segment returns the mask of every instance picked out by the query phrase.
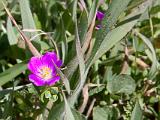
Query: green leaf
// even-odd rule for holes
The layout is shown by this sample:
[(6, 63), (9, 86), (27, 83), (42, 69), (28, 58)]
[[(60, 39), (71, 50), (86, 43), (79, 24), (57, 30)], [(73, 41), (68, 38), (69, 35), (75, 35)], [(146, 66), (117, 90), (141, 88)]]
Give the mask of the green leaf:
[(64, 30), (66, 30), (64, 25), (64, 21), (62, 17), (61, 19), (61, 30), (60, 31), (61, 35), (60, 39), (62, 39), (61, 46), (62, 44), (62, 50), (63, 56), (62, 57), (63, 59), (61, 60), (65, 61), (66, 58), (68, 53), (68, 46), (67, 42), (66, 31)]
[(81, 114), (75, 109), (71, 109), (74, 116), (75, 120), (86, 120), (85, 116)]
[(77, 6), (78, 0), (74, 0), (73, 3), (72, 18), (73, 19), (71, 20), (76, 21), (77, 17)]
[[(33, 18), (30, 8), (29, 4), (29, 0), (19, 0), (20, 7), (22, 22), (23, 29), (37, 30), (36, 29), (36, 28)], [(27, 59), (28, 58), (29, 58), (33, 55), (31, 54), (37, 55), (39, 54), (37, 50), (38, 49), (39, 50), (41, 50), (41, 45), (39, 36), (37, 37), (35, 38), (37, 39), (32, 40), (33, 45), (35, 46), (32, 46), (32, 44), (30, 44), (29, 49), (25, 49)], [(24, 32), (25, 36), (29, 39), (30, 39), (37, 35), (37, 32)], [(36, 47), (37, 49), (35, 49)]]
[(57, 87), (51, 87), (49, 88), (43, 92), (40, 96), (41, 101), (44, 102), (44, 99), (47, 99), (53, 102), (57, 101), (58, 97), (57, 93), (58, 95), (58, 91), (59, 92)]
[(69, 105), (67, 100), (65, 96), (64, 95), (65, 108), (65, 112), (64, 119), (67, 120), (76, 120), (74, 117), (73, 113), (72, 113), (70, 105)]
[(50, 90), (51, 93), (54, 94), (58, 94), (58, 91), (59, 93), (58, 87), (51, 87)]
[(132, 112), (131, 119), (132, 120), (142, 120), (142, 111), (138, 101), (137, 101), (134, 108)]
[(66, 89), (68, 93), (69, 95), (71, 91), (70, 88), (70, 84), (68, 79), (58, 67), (56, 65), (56, 69), (62, 80)]
[(153, 79), (155, 76), (157, 72), (157, 65), (158, 61), (157, 60), (155, 51), (152, 44), (149, 39), (140, 33), (138, 32), (136, 32), (137, 34), (143, 41), (150, 50), (151, 54), (152, 58), (151, 56), (152, 60), (152, 64), (149, 74), (149, 79)]
[(47, 90), (46, 90), (44, 94), (45, 94), (45, 98), (51, 98), (51, 92)]
[(129, 5), (128, 8), (128, 9), (132, 9), (132, 8), (136, 7), (144, 2), (144, 0), (133, 0), (135, 1), (132, 0)]
[(78, 22), (78, 32), (81, 43), (83, 43), (86, 35), (86, 33), (88, 29), (88, 23), (87, 18), (88, 20), (86, 12), (82, 12), (80, 19)]
[(0, 5), (0, 12), (1, 10), (1, 13), (4, 8), (3, 3), (6, 5), (7, 5), (7, 1), (5, 0), (1, 0)]
[[(33, 18), (30, 8), (29, 4), (29, 0), (19, 0), (21, 13), (22, 21), (23, 29), (30, 29), (35, 30), (36, 28)], [(28, 32), (24, 34), (29, 38), (30, 38), (36, 35), (36, 32), (29, 32), (31, 33)], [(36, 39), (35, 42), (39, 43), (39, 39)]]
[(51, 93), (51, 89), (49, 89), (45, 91), (41, 94), (40, 98), (43, 103), (45, 98), (46, 99), (47, 99), (53, 102), (57, 101), (58, 99), (58, 95), (57, 94), (53, 94), (54, 90), (53, 92), (53, 89)]
[(105, 86), (99, 86), (94, 88), (90, 90), (89, 91), (89, 96), (91, 96), (100, 92), (105, 89)]
[(58, 99), (58, 95), (52, 95), (52, 96), (49, 100), (53, 101), (51, 102), (56, 102)]
[(94, 107), (93, 112), (93, 120), (117, 120), (118, 118), (118, 113), (117, 109), (113, 107), (113, 108), (107, 106), (103, 107), (96, 106), (98, 107)]
[(86, 79), (87, 73), (86, 75), (87, 71), (85, 71), (85, 63), (83, 54), (81, 46), (78, 32), (77, 19), (75, 19), (75, 27), (76, 41), (76, 48), (77, 58), (79, 66), (80, 76), (78, 84), (73, 93), (71, 97), (72, 103), (71, 102), (72, 106), (75, 102), (79, 94), (82, 89)]
[(17, 64), (3, 72), (4, 73), (0, 73), (0, 86), (1, 86), (10, 81), (18, 75), (27, 69), (27, 67), (26, 63), (19, 63), (21, 64)]
[(159, 5), (152, 7), (152, 8), (150, 12), (150, 14), (154, 14), (153, 15), (159, 12), (160, 12), (160, 5)]
[(97, 60), (105, 53), (110, 49), (125, 36), (133, 27), (137, 22), (137, 20), (132, 20), (134, 21), (129, 22), (118, 27), (109, 32), (104, 39), (99, 48), (96, 52), (95, 56), (94, 57), (91, 62), (92, 63), (88, 63), (91, 65)]
[(98, 1), (96, 0), (94, 0), (91, 7), (89, 14), (88, 21), (88, 27), (92, 22), (92, 21), (94, 18), (97, 6)]
[(135, 80), (130, 76), (126, 74), (121, 74), (117, 76), (116, 77), (109, 81), (108, 80), (107, 88), (109, 92), (114, 94), (115, 93), (121, 93), (130, 94), (134, 92), (136, 87)]
[[(110, 4), (108, 9), (102, 22), (102, 28), (98, 31), (96, 35), (96, 39), (93, 49), (91, 56), (89, 60), (90, 61), (92, 60), (100, 46), (103, 41), (107, 41), (105, 40), (106, 36), (111, 29), (115, 24), (117, 22), (118, 18), (124, 11), (127, 7), (127, 6), (131, 0), (119, 0), (117, 3), (117, 0), (112, 0), (111, 4)], [(108, 44), (107, 46), (109, 46)]]
[(10, 19), (8, 19), (7, 22), (7, 34), (10, 46), (11, 45), (17, 44), (17, 42), (18, 38), (17, 38), (15, 33), (14, 32), (14, 28), (13, 27)]
[[(148, 0), (144, 1), (144, 3), (136, 7), (135, 10), (125, 17), (124, 21), (121, 24), (123, 23), (124, 24), (112, 30), (111, 29), (111, 28), (117, 20), (118, 13), (122, 12), (126, 9), (123, 7), (127, 6), (127, 5), (129, 1), (126, 0), (117, 2), (116, 0), (115, 1), (113, 0), (107, 12), (103, 21), (102, 20), (102, 25), (103, 27), (97, 33), (95, 44), (93, 48), (92, 54), (87, 62), (87, 64), (89, 67), (100, 57), (111, 48), (119, 41), (132, 29), (139, 19), (140, 18), (141, 18), (146, 9), (152, 4), (152, 0)], [(123, 6), (119, 6), (119, 2), (121, 3), (122, 2), (124, 4), (120, 4)]]
[(61, 120), (62, 118), (62, 116), (64, 112), (64, 106), (65, 108), (64, 104), (65, 106), (64, 102), (61, 102), (61, 103), (53, 105), (50, 111), (48, 116), (48, 120)]
[(44, 92), (40, 95), (40, 99), (43, 103), (44, 101), (45, 92)]
[(85, 70), (85, 63), (83, 54), (80, 42), (79, 37), (77, 24), (74, 26), (76, 26), (75, 29), (76, 34), (75, 32), (76, 36), (76, 49), (78, 62), (79, 66), (80, 74), (80, 81), (81, 79), (80, 84), (85, 82), (84, 76)]
[(0, 99), (6, 95), (7, 94), (13, 92), (13, 90), (9, 89), (5, 89), (7, 90), (0, 90)]
[(68, 79), (70, 79), (77, 68), (78, 66), (78, 61), (77, 57), (72, 58), (74, 59), (70, 59), (72, 60), (65, 66), (69, 69), (64, 70), (64, 73)]
[[(49, 113), (48, 120), (62, 120), (63, 118), (65, 106), (64, 102), (61, 102), (61, 103), (53, 105), (51, 111)], [(72, 112), (72, 116), (73, 114), (72, 118), (74, 115), (74, 119), (77, 120), (86, 120), (85, 116), (84, 116), (81, 114), (76, 110), (72, 108), (71, 108), (69, 112)], [(67, 120), (66, 117), (65, 120)], [(67, 110), (66, 112), (68, 112)], [(70, 106), (69, 107), (70, 109)]]

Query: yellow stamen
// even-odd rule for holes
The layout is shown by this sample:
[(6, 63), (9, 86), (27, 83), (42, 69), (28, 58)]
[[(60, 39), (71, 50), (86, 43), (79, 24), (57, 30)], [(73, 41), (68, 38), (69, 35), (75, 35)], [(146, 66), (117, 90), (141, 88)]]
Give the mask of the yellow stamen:
[(39, 71), (40, 75), (39, 76), (44, 79), (47, 80), (51, 78), (52, 78), (52, 70), (46, 66), (42, 66), (44, 67), (41, 67)]

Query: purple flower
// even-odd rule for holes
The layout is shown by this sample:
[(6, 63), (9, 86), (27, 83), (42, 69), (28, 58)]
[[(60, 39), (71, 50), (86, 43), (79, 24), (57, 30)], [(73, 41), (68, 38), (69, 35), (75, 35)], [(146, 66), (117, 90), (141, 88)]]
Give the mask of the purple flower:
[(96, 16), (99, 21), (102, 21), (104, 17), (104, 13), (103, 13), (99, 11), (98, 10)]
[(98, 30), (102, 27), (101, 22), (102, 21), (104, 17), (104, 13), (103, 13), (99, 11), (98, 10), (96, 16), (99, 22), (98, 25), (96, 25), (95, 29)]
[(52, 85), (59, 80), (60, 80), (60, 77), (56, 71), (55, 65), (59, 68), (61, 67), (62, 63), (62, 62), (57, 56), (55, 52), (46, 52), (45, 54), (40, 57), (32, 57), (30, 60), (28, 64), (28, 69), (33, 73), (29, 75), (29, 80), (35, 84), (37, 86)]
[(95, 29), (98, 30), (103, 26), (99, 24), (97, 25), (96, 25)]

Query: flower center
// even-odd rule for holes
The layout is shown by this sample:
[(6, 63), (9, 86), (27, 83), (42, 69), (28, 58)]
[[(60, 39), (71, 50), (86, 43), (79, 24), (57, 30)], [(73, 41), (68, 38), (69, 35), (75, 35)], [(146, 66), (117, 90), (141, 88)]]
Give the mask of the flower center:
[(40, 68), (39, 73), (40, 73), (40, 77), (46, 80), (50, 79), (51, 77), (52, 79), (52, 70), (46, 66), (44, 66)]

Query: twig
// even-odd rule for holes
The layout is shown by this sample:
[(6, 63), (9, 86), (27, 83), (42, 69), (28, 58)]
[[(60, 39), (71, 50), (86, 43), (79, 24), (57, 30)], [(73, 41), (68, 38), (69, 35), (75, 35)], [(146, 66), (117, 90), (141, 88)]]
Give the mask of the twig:
[(93, 47), (94, 43), (93, 45), (93, 41), (90, 41), (89, 47), (87, 53), (86, 52), (85, 62), (88, 60), (91, 54)]
[(89, 28), (87, 33), (85, 37), (85, 40), (83, 41), (85, 41), (82, 48), (83, 53), (85, 53), (90, 43), (92, 36), (93, 31), (94, 29), (96, 16), (96, 12)]
[(128, 49), (126, 45), (125, 48), (125, 54), (123, 66), (121, 72), (121, 74), (125, 74), (128, 68)]
[(83, 92), (83, 99), (84, 97), (83, 102), (80, 108), (79, 107), (79, 112), (82, 113), (83, 113), (83, 112), (85, 109), (87, 105), (89, 97), (88, 90), (90, 87), (97, 87), (98, 86), (99, 87), (105, 85), (103, 84), (96, 84), (88, 83), (84, 86), (83, 90), (82, 94)]
[(46, 36), (47, 34), (47, 36), (51, 41), (55, 48), (58, 58), (60, 58), (60, 57), (57, 45), (53, 38), (51, 37), (52, 36), (47, 33)]
[(93, 32), (93, 31), (95, 27), (95, 23), (97, 10), (101, 3), (103, 3), (103, 0), (101, 2), (101, 0), (97, 3), (99, 4), (97, 5), (95, 13), (92, 21), (90, 25), (89, 24), (89, 28), (85, 37), (85, 40), (83, 41), (85, 41), (82, 48), (83, 53), (85, 53), (90, 44)]
[(24, 29), (21, 31), (30, 32), (39, 32), (41, 33), (37, 34), (30, 39), (30, 41), (34, 40), (35, 38), (41, 35), (45, 35), (49, 38), (47, 39), (50, 39), (55, 48), (58, 58), (60, 58), (60, 57), (59, 53), (58, 48), (55, 41), (54, 40), (51, 36), (50, 34), (55, 33), (53, 32), (45, 32), (41, 30), (37, 29)]
[(147, 65), (144, 61), (139, 58), (135, 58), (133, 55), (129, 55), (129, 52), (127, 46), (125, 48), (125, 54), (124, 58), (125, 56), (124, 60), (125, 59), (121, 72), (121, 74), (124, 74), (128, 68), (128, 60), (133, 61), (134, 63), (134, 61), (140, 66), (144, 69), (149, 67), (149, 65)]
[[(151, 96), (151, 93), (155, 92), (156, 88), (151, 88), (151, 86), (155, 84), (155, 82), (152, 81), (152, 80), (145, 80), (145, 84), (147, 85), (145, 86), (144, 91), (143, 93), (145, 96)], [(149, 89), (150, 87), (151, 89)], [(148, 89), (149, 89), (149, 90)]]
[(152, 93), (153, 94), (156, 90), (156, 88), (151, 88), (151, 89), (145, 92), (145, 96), (146, 96), (150, 97)]
[(90, 115), (92, 111), (94, 105), (96, 101), (96, 99), (94, 98), (91, 103), (87, 112), (86, 118), (88, 118)]
[(82, 113), (83, 113), (84, 109), (85, 109), (89, 98), (88, 89), (88, 84), (86, 84), (83, 89), (83, 99), (84, 97), (83, 102), (80, 108), (79, 107), (79, 112)]
[(140, 66), (144, 69), (147, 68), (149, 68), (149, 65), (147, 64), (139, 58), (135, 58), (133, 55), (129, 55), (129, 60), (130, 60), (134, 62), (134, 61)]

